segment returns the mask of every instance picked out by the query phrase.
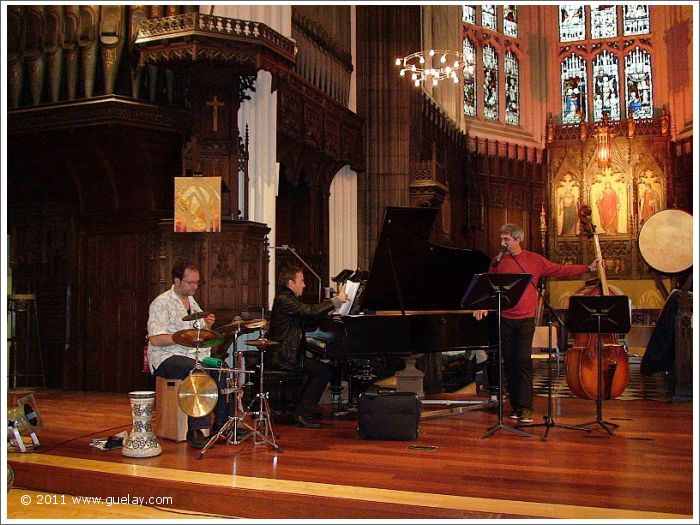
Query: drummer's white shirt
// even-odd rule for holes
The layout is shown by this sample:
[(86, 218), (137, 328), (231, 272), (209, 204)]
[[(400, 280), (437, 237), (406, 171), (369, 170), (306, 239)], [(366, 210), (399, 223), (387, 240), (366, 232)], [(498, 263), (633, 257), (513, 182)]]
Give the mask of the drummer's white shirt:
[[(190, 307), (190, 312), (187, 311), (178, 295), (174, 292), (174, 284), (170, 289), (164, 292), (153, 300), (149, 307), (149, 315), (147, 328), (149, 337), (166, 334), (172, 334), (178, 331), (193, 328), (195, 321), (182, 321), (182, 318), (191, 313), (203, 311), (192, 296), (189, 297)], [(150, 368), (153, 374), (162, 362), (173, 355), (184, 355), (194, 359), (197, 353), (196, 349), (175, 344), (167, 346), (154, 346), (149, 342), (147, 355)], [(210, 347), (199, 348), (199, 359), (210, 356)]]

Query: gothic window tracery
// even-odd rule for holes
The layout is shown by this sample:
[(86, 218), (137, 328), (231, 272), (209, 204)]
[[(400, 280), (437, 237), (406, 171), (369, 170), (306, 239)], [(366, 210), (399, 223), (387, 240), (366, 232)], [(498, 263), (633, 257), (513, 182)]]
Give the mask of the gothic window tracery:
[(593, 112), (594, 122), (601, 122), (605, 113), (612, 120), (620, 120), (620, 97), (618, 69), (618, 60), (615, 55), (605, 50), (596, 56), (593, 62), (593, 71), (594, 91)]
[(464, 85), (464, 101), (463, 105), (464, 114), (470, 116), (476, 116), (477, 109), (476, 88), (476, 75), (475, 68), (468, 65), (470, 64), (474, 65), (476, 56), (474, 44), (466, 37), (463, 41), (463, 52), (466, 66), (463, 71)]
[(462, 5), (462, 21), (467, 23), (474, 24), (476, 23), (476, 7), (469, 5)]
[(652, 71), (650, 53), (637, 47), (633, 51), (626, 55), (624, 60), (626, 85), (626, 96), (628, 111), (628, 116), (635, 119), (642, 118), (651, 118), (653, 114)]
[(617, 36), (617, 6), (613, 5), (598, 5), (591, 7), (591, 38), (593, 39), (612, 38)]
[(520, 109), (519, 104), (519, 63), (514, 53), (510, 51), (506, 53), (505, 60), (505, 120), (506, 124), (515, 125), (519, 124)]
[(650, 32), (650, 20), (649, 6), (645, 4), (632, 4), (623, 6), (624, 11), (623, 28), (623, 35), (628, 36), (647, 34)]
[[(591, 117), (592, 122), (601, 122), (606, 114), (611, 120), (649, 118), (653, 117), (652, 74), (650, 40), (636, 36), (649, 34), (650, 5), (644, 4), (614, 5), (600, 5), (567, 4), (559, 6), (560, 20), (560, 41), (562, 54), (566, 56), (561, 62), (562, 82), (562, 124), (576, 124)], [(590, 39), (586, 39), (586, 14), (590, 11)], [(586, 104), (592, 105), (592, 115), (588, 115)], [(567, 42), (583, 41), (573, 47)], [(590, 70), (586, 64), (590, 61)], [(569, 50), (574, 47), (573, 53)]]
[(585, 12), (583, 4), (564, 4), (559, 7), (560, 16), (559, 17), (560, 42), (573, 42), (585, 39)]
[(498, 120), (499, 116), (499, 107), (498, 56), (493, 46), (488, 45), (484, 47), (483, 54), (484, 77), (483, 81), (484, 99), (484, 117), (491, 120)]
[[(468, 117), (477, 117), (478, 100), (483, 104), (483, 118), (513, 125), (520, 125), (520, 69), (517, 57), (510, 49), (518, 48), (519, 44), (509, 39), (505, 41), (505, 46), (501, 45), (502, 40), (497, 35), (499, 15), (503, 25), (501, 34), (518, 39), (518, 14), (516, 5), (497, 6), (492, 4), (483, 4), (478, 8), (471, 5), (462, 5), (463, 43), (463, 50), (466, 66), (463, 72), (463, 114)], [(499, 55), (507, 51), (502, 67)], [(478, 36), (472, 26), (480, 27)], [(478, 10), (480, 23), (476, 23)], [(481, 44), (490, 41), (498, 44)], [(492, 34), (496, 39), (490, 40)]]
[(481, 20), (482, 26), (487, 29), (495, 31), (496, 29), (496, 6), (491, 4), (482, 4)]
[(517, 5), (503, 5), (503, 32), (505, 35), (517, 38), (518, 36), (518, 30)]
[(586, 90), (587, 82), (587, 71), (586, 60), (576, 54), (572, 54), (564, 60), (561, 64), (562, 104), (562, 122), (565, 124), (575, 124), (587, 118)]

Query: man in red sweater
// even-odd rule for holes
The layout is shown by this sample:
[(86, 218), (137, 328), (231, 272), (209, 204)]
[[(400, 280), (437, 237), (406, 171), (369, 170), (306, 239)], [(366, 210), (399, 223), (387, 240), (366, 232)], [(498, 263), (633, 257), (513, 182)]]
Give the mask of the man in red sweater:
[[(536, 286), (542, 277), (579, 277), (587, 273), (596, 271), (601, 260), (596, 259), (589, 266), (581, 265), (563, 265), (554, 263), (539, 254), (522, 249), (521, 244), (524, 238), (524, 233), (521, 227), (515, 224), (505, 224), (500, 229), (500, 244), (507, 250), (493, 261), (488, 273), (532, 273), (531, 285), (527, 286), (521, 298), (514, 307), (502, 310), (501, 327), (502, 353), (505, 377), (512, 409), (510, 417), (524, 423), (533, 422), (533, 369), (531, 357), (533, 336), (535, 331), (535, 315), (538, 304), (538, 294)], [(474, 315), (478, 321), (488, 314), (488, 310), (476, 310)]]

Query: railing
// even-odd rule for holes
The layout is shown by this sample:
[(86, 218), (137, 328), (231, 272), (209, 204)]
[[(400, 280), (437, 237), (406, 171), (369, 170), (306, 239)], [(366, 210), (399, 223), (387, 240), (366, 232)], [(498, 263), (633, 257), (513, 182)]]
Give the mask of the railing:
[(181, 36), (198, 35), (229, 38), (246, 42), (262, 44), (294, 62), (295, 52), (295, 46), (294, 42), (260, 22), (209, 15), (198, 13), (187, 13), (174, 16), (143, 20), (139, 27), (136, 43), (140, 44), (170, 39)]

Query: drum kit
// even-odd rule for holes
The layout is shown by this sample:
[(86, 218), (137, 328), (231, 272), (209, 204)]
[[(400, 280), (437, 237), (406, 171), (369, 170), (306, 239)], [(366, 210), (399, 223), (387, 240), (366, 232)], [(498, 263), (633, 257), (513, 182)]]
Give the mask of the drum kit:
[[(220, 438), (226, 438), (226, 443), (237, 445), (249, 438), (253, 439), (253, 444), (268, 444), (275, 450), (281, 451), (281, 447), (277, 444), (271, 421), (268, 395), (263, 386), (264, 360), (264, 351), (277, 345), (276, 341), (269, 340), (265, 336), (267, 321), (263, 319), (243, 320), (237, 316), (230, 324), (219, 327), (217, 331), (199, 327), (179, 331), (173, 334), (173, 340), (178, 344), (195, 349), (215, 347), (223, 343), (230, 334), (234, 335), (233, 347), (235, 351), (236, 368), (226, 368), (224, 362), (211, 358), (200, 359), (198, 350), (195, 356), (195, 365), (189, 376), (182, 381), (178, 391), (178, 403), (183, 412), (192, 417), (202, 417), (211, 413), (217, 403), (219, 395), (235, 395), (232, 414), (220, 430), (213, 436), (200, 452), (199, 459)], [(244, 342), (259, 353), (259, 388), (256, 397), (246, 411), (241, 403), (245, 387), (253, 384), (245, 381), (246, 374), (252, 374), (253, 370), (245, 370), (242, 351), (237, 348), (237, 337), (244, 332), (249, 332), (260, 330), (260, 338)], [(226, 388), (218, 389), (217, 384), (207, 371), (211, 370), (226, 375)], [(182, 321), (196, 321), (208, 315), (208, 312), (197, 312), (184, 317)], [(246, 416), (253, 416), (253, 425), (246, 422)], [(239, 428), (248, 431), (239, 439)], [(220, 366), (206, 366), (217, 362)]]

